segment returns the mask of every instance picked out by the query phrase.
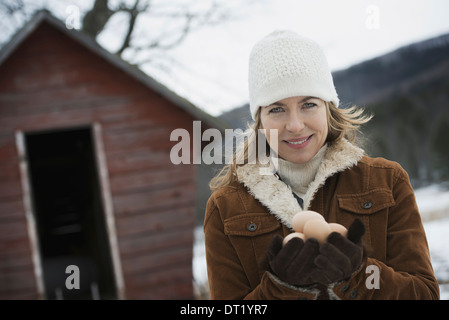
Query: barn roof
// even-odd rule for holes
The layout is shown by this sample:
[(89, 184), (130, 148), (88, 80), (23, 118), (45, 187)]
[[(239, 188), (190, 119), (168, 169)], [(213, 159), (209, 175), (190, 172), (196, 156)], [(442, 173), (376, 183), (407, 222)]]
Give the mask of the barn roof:
[(207, 113), (196, 106), (186, 99), (180, 96), (152, 78), (135, 66), (128, 63), (117, 56), (111, 53), (102, 47), (92, 38), (74, 29), (68, 29), (63, 22), (56, 18), (48, 10), (40, 10), (22, 27), (0, 51), (0, 65), (2, 65), (21, 43), (40, 25), (44, 22), (49, 24), (71, 38), (100, 56), (113, 65), (134, 78), (149, 88), (157, 92), (170, 101), (183, 109), (189, 113), (195, 118), (204, 122), (211, 127), (216, 128), (224, 132), (226, 125), (223, 121)]

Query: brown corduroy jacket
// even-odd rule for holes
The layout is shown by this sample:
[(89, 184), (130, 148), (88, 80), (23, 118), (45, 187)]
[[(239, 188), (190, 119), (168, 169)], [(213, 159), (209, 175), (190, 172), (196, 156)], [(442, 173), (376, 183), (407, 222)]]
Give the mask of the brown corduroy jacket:
[(261, 175), (257, 164), (246, 164), (237, 170), (239, 182), (222, 188), (211, 195), (207, 205), (204, 225), (207, 267), (211, 299), (418, 299), (439, 299), (439, 287), (434, 275), (425, 234), (413, 191), (406, 173), (397, 163), (378, 158), (374, 159), (366, 156), (362, 150), (343, 139), (328, 147), (316, 176), (304, 198), (304, 208), (321, 213), (328, 222), (336, 222), (348, 227), (356, 217), (361, 219), (366, 227), (363, 243), (366, 254), (362, 265), (350, 278), (332, 284), (327, 287), (315, 285), (304, 287), (294, 287), (281, 281), (263, 267), (267, 247), (274, 234), (286, 235), (291, 232), (291, 219), (301, 208), (288, 186), (274, 175)]

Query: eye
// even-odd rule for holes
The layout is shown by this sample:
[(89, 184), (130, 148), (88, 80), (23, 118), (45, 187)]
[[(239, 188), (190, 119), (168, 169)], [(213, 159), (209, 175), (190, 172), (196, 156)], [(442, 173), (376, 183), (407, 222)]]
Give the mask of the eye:
[(313, 108), (317, 106), (317, 104), (310, 102), (308, 102), (303, 105), (305, 109), (309, 109)]
[(282, 107), (276, 106), (278, 107), (271, 108), (269, 111), (269, 113), (278, 113), (283, 111)]

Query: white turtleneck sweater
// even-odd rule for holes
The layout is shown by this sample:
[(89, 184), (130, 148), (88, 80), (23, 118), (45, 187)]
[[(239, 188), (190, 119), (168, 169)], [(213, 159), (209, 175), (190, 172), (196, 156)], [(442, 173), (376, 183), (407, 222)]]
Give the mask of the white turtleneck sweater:
[(278, 173), (281, 178), (298, 196), (304, 200), (305, 195), (311, 182), (315, 179), (316, 174), (323, 159), (327, 148), (327, 144), (325, 144), (312, 159), (307, 162), (303, 164), (298, 164), (287, 161), (280, 158), (278, 160)]

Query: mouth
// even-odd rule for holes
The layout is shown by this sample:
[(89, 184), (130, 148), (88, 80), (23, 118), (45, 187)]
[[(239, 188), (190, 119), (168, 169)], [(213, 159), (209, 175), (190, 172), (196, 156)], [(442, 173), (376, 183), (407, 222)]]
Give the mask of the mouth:
[(293, 149), (301, 149), (306, 147), (313, 136), (313, 133), (312, 135), (305, 137), (296, 138), (296, 139), (283, 140), (287, 145), (289, 147)]
[(294, 145), (301, 145), (309, 141), (313, 135), (311, 135), (307, 137), (296, 138), (298, 139), (283, 140), (289, 144)]

